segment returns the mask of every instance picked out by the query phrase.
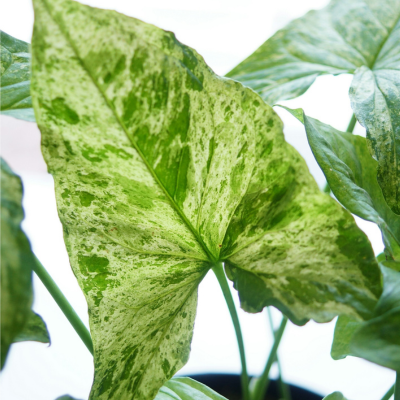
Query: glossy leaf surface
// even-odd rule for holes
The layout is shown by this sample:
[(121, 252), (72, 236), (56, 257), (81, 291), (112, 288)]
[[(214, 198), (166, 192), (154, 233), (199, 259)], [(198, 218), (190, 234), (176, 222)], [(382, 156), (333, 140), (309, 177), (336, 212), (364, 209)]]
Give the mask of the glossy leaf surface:
[[(395, 53), (395, 45), (398, 41), (397, 30), (400, 13), (400, 0), (333, 0), (322, 10), (312, 10), (302, 17), (291, 22), (287, 26), (276, 33), (251, 55), (226, 75), (238, 80), (257, 91), (269, 104), (296, 97), (304, 93), (319, 75), (328, 74), (354, 73), (358, 67), (366, 66), (373, 68), (391, 68), (395, 65), (398, 71)], [(384, 49), (391, 50), (391, 57), (385, 57)]]
[(23, 329), (30, 314), (30, 309), (32, 301), (32, 270), (35, 260), (28, 240), (21, 228), (21, 223), (24, 217), (22, 206), (22, 184), (20, 178), (13, 173), (5, 161), (1, 158), (1, 282), (1, 368), (3, 368), (7, 355), (10, 346)]
[(37, 314), (31, 310), (29, 314), (28, 318), (22, 330), (14, 339), (14, 343), (18, 342), (27, 341), (35, 341), (43, 343), (50, 343), (50, 337), (48, 332), (47, 327), (43, 319)]
[(220, 395), (211, 389), (204, 385), (190, 378), (182, 377), (177, 377), (179, 378), (174, 378), (165, 383), (163, 387), (160, 390), (154, 400), (222, 400), (226, 400), (226, 398)]
[(368, 317), (380, 293), (379, 274), (369, 242), (349, 214), (328, 196), (321, 193), (297, 152), (285, 142), (280, 119), (253, 91), (236, 82), (216, 76), (195, 51), (177, 41), (173, 34), (115, 12), (96, 9), (66, 0), (34, 0), (35, 24), (32, 47), (32, 91), (36, 115), (41, 132), (44, 157), (55, 180), (57, 203), (71, 265), (88, 301), (95, 356), (95, 376), (91, 399), (150, 399), (187, 361), (196, 309), (197, 286), (215, 261), (224, 259), (239, 291), (243, 308), (253, 312), (273, 303), (300, 324), (311, 318), (324, 322), (339, 314), (348, 314), (358, 318)]
[(0, 79), (0, 96), (1, 100), (0, 107), (0, 111), (2, 114), (29, 121), (35, 121), (30, 93), (30, 60), (29, 47), (28, 43), (17, 39), (0, 30), (1, 56)]
[(383, 292), (376, 307), (373, 318), (368, 321), (360, 323), (355, 322), (345, 317), (339, 317), (335, 328), (335, 332), (331, 355), (335, 359), (341, 359), (348, 355), (357, 356), (391, 369), (400, 370), (400, 337), (398, 333), (400, 329), (400, 272), (387, 267), (385, 261), (381, 266), (383, 277)]
[(302, 109), (293, 110), (286, 107), (283, 107), (303, 123), (305, 127), (309, 143), (315, 157), (324, 174), (333, 193), (340, 202), (352, 213), (362, 218), (377, 224), (381, 229), (386, 247), (393, 259), (400, 259), (400, 216), (394, 214), (388, 206), (376, 179), (377, 169), (377, 162), (370, 156), (365, 138), (345, 132), (341, 132), (326, 124), (305, 115)]

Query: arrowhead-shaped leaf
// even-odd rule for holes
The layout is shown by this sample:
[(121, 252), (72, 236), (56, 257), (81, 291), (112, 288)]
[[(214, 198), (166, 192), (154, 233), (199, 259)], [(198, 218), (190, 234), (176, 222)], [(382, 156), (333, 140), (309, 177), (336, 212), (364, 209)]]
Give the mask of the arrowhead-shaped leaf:
[(20, 178), (14, 174), (4, 160), (0, 158), (1, 162), (1, 275), (1, 368), (3, 368), (7, 355), (10, 346), (23, 329), (30, 314), (32, 301), (32, 271), (35, 261), (29, 242), (21, 227), (21, 223), (24, 217), (22, 206), (22, 186)]
[(47, 327), (43, 319), (37, 314), (31, 310), (28, 317), (24, 327), (20, 333), (14, 338), (14, 343), (18, 342), (27, 341), (35, 341), (43, 343), (50, 343), (50, 337), (48, 332)]
[(319, 75), (328, 74), (354, 73), (357, 68), (364, 66), (371, 68), (398, 68), (398, 58), (395, 53), (399, 43), (398, 31), (400, 12), (400, 0), (333, 0), (325, 8), (316, 11), (312, 10), (302, 17), (291, 22), (284, 28), (276, 33), (251, 55), (226, 75), (254, 88), (269, 104), (296, 97), (304, 93)]
[(156, 400), (226, 400), (226, 398), (220, 395), (211, 389), (204, 385), (192, 379), (184, 377), (180, 377), (178, 378), (174, 378), (165, 383), (163, 387), (159, 391), (155, 399)]
[(381, 269), (383, 276), (383, 292), (377, 304), (373, 318), (365, 322), (356, 322), (347, 317), (339, 316), (335, 329), (334, 339), (331, 354), (334, 359), (340, 359), (350, 355), (360, 357), (388, 368), (400, 371), (400, 271), (389, 268), (385, 265), (391, 266), (392, 262), (386, 264), (385, 262), (381, 264)]
[(350, 90), (351, 105), (358, 120), (367, 130), (367, 138), (371, 153), (378, 162), (378, 181), (388, 205), (396, 214), (400, 214), (400, 116), (398, 112), (400, 105), (400, 59), (398, 50), (400, 46), (400, 0), (332, 0), (328, 6), (318, 11), (311, 11), (304, 16), (292, 22), (269, 39), (254, 53), (226, 75), (236, 79), (255, 90), (270, 104), (299, 96), (306, 91), (318, 75), (325, 74), (355, 73)]
[(9, 35), (2, 31), (0, 31), (1, 64), (0, 69), (0, 112), (5, 115), (9, 115), (19, 119), (30, 121), (35, 121), (30, 94), (30, 60), (29, 47), (28, 43), (17, 39)]
[(309, 143), (315, 157), (324, 174), (333, 193), (340, 202), (352, 213), (362, 218), (377, 224), (381, 229), (386, 247), (393, 259), (400, 259), (400, 216), (393, 213), (386, 203), (376, 179), (377, 169), (377, 162), (370, 156), (365, 138), (345, 132), (341, 132), (326, 124), (305, 115), (302, 109), (293, 110), (286, 107), (283, 107), (302, 122), (305, 127)]
[(151, 399), (186, 361), (189, 354), (199, 283), (216, 260), (225, 261), (239, 291), (243, 308), (259, 312), (265, 305), (275, 304), (295, 321), (303, 323), (311, 318), (321, 322), (331, 320), (336, 314), (347, 314), (359, 318), (368, 317), (380, 293), (379, 273), (369, 242), (349, 214), (327, 195), (321, 193), (298, 153), (284, 141), (281, 119), (253, 91), (236, 82), (216, 76), (195, 51), (177, 41), (173, 34), (115, 12), (96, 9), (66, 0), (34, 0), (35, 24), (32, 47), (32, 92), (36, 116), (41, 130), (44, 157), (55, 180), (57, 203), (72, 267), (87, 298), (95, 352), (95, 376), (91, 399)]

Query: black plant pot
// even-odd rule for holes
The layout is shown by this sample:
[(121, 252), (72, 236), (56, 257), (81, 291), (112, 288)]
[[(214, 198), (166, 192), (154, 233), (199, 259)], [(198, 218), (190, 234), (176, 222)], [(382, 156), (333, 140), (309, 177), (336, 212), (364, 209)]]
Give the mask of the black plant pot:
[[(230, 400), (242, 400), (241, 395), (241, 391), (240, 376), (232, 374), (200, 374), (191, 376), (191, 378), (206, 385), (225, 397)], [(292, 400), (322, 400), (322, 396), (308, 391), (293, 385), (289, 385), (289, 388)], [(280, 400), (278, 382), (274, 380), (271, 380), (266, 395), (265, 400)]]

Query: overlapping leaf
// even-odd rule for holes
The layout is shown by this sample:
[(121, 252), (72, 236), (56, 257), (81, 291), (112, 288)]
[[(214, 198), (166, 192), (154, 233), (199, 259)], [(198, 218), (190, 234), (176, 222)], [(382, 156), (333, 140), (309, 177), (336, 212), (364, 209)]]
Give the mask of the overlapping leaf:
[(382, 295), (376, 307), (373, 318), (365, 322), (356, 322), (350, 318), (341, 316), (337, 321), (331, 354), (334, 359), (341, 359), (349, 355), (360, 357), (383, 366), (396, 370), (400, 370), (400, 335), (398, 334), (400, 329), (400, 272), (387, 267), (382, 262), (381, 266), (384, 287)]
[(30, 314), (32, 301), (32, 270), (35, 260), (30, 247), (30, 243), (21, 228), (21, 223), (24, 217), (22, 206), (22, 186), (20, 178), (13, 173), (4, 160), (0, 158), (1, 167), (1, 281), (1, 368), (3, 368), (7, 355), (10, 346), (23, 329)]
[(351, 216), (328, 196), (321, 193), (297, 152), (284, 141), (281, 119), (254, 92), (233, 81), (216, 76), (195, 51), (177, 41), (173, 34), (115, 12), (95, 9), (67, 0), (34, 0), (35, 24), (33, 40), (32, 91), (36, 116), (42, 133), (43, 153), (55, 180), (57, 203), (72, 267), (87, 298), (95, 352), (95, 376), (91, 399), (151, 399), (159, 389), (187, 360), (196, 308), (197, 286), (215, 261), (224, 260), (239, 292), (243, 308), (253, 312), (273, 303), (299, 324), (310, 318), (325, 322), (340, 313), (358, 318), (368, 317), (380, 292), (378, 271), (369, 242), (356, 226)]
[(231, 71), (227, 76), (237, 79), (256, 90), (268, 103), (273, 104), (278, 101), (297, 97), (306, 91), (318, 75), (348, 73), (355, 74), (350, 91), (350, 96), (352, 107), (358, 120), (367, 130), (367, 137), (371, 153), (378, 162), (378, 181), (388, 205), (396, 214), (400, 214), (400, 117), (398, 111), (400, 107), (400, 57), (398, 49), (400, 45), (400, 0), (332, 0), (328, 6), (318, 11), (311, 11), (304, 16), (292, 22), (269, 39), (254, 53)]
[(31, 310), (28, 317), (24, 327), (20, 333), (15, 337), (13, 341), (14, 343), (18, 342), (27, 341), (35, 341), (43, 343), (50, 343), (50, 337), (48, 332), (47, 327), (43, 319), (37, 314)]
[(400, 23), (398, 23), (389, 40), (385, 43), (373, 68), (362, 67), (356, 71), (350, 90), (351, 105), (358, 120), (367, 129), (367, 138), (371, 153), (378, 162), (377, 178), (387, 203), (396, 214), (400, 214), (400, 116), (399, 112), (400, 106), (400, 54), (399, 50), (400, 44)]
[(1, 56), (0, 79), (0, 113), (12, 116), (16, 118), (31, 121), (35, 121), (30, 94), (30, 60), (29, 47), (28, 43), (17, 39), (9, 35), (4, 32), (0, 31), (0, 50)]
[(326, 178), (332, 191), (338, 200), (352, 213), (362, 218), (377, 223), (381, 230), (387, 250), (393, 259), (400, 259), (400, 216), (393, 213), (386, 203), (376, 179), (377, 169), (377, 162), (370, 156), (365, 138), (345, 132), (339, 131), (326, 124), (305, 115), (301, 109), (292, 110), (287, 107), (283, 107), (302, 122), (305, 127), (309, 143), (314, 155)]
[(155, 400), (193, 400), (191, 399), (200, 400), (226, 400), (226, 398), (220, 395), (211, 389), (204, 385), (192, 379), (188, 378), (180, 377), (182, 378), (174, 378), (167, 382), (165, 384), (160, 390), (156, 396)]
[(304, 16), (291, 22), (284, 28), (276, 33), (251, 55), (226, 75), (237, 79), (256, 90), (270, 104), (299, 96), (307, 90), (319, 75), (326, 74), (354, 73), (357, 68), (364, 66), (375, 69), (394, 68), (398, 70), (396, 51), (398, 44), (398, 25), (400, 14), (400, 0), (333, 0), (324, 9), (310, 11)]

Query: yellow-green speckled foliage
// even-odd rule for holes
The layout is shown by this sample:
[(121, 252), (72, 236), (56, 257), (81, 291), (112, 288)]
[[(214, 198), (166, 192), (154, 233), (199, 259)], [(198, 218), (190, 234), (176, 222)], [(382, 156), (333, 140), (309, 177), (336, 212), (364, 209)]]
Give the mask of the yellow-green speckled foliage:
[(153, 399), (164, 382), (170, 378), (187, 362), (196, 310), (197, 287), (215, 261), (224, 260), (241, 298), (242, 307), (250, 312), (259, 311), (268, 304), (274, 304), (299, 324), (311, 318), (324, 323), (340, 313), (362, 319), (369, 315), (380, 292), (378, 271), (369, 242), (349, 214), (328, 196), (320, 192), (299, 154), (285, 142), (280, 119), (257, 94), (238, 83), (215, 75), (195, 51), (177, 41), (173, 34), (115, 12), (91, 8), (68, 0), (34, 0), (35, 23), (32, 47), (32, 92), (36, 118), (42, 133), (43, 153), (55, 181), (57, 204), (72, 267), (89, 304), (90, 322), (95, 352), (95, 377), (90, 399)]

